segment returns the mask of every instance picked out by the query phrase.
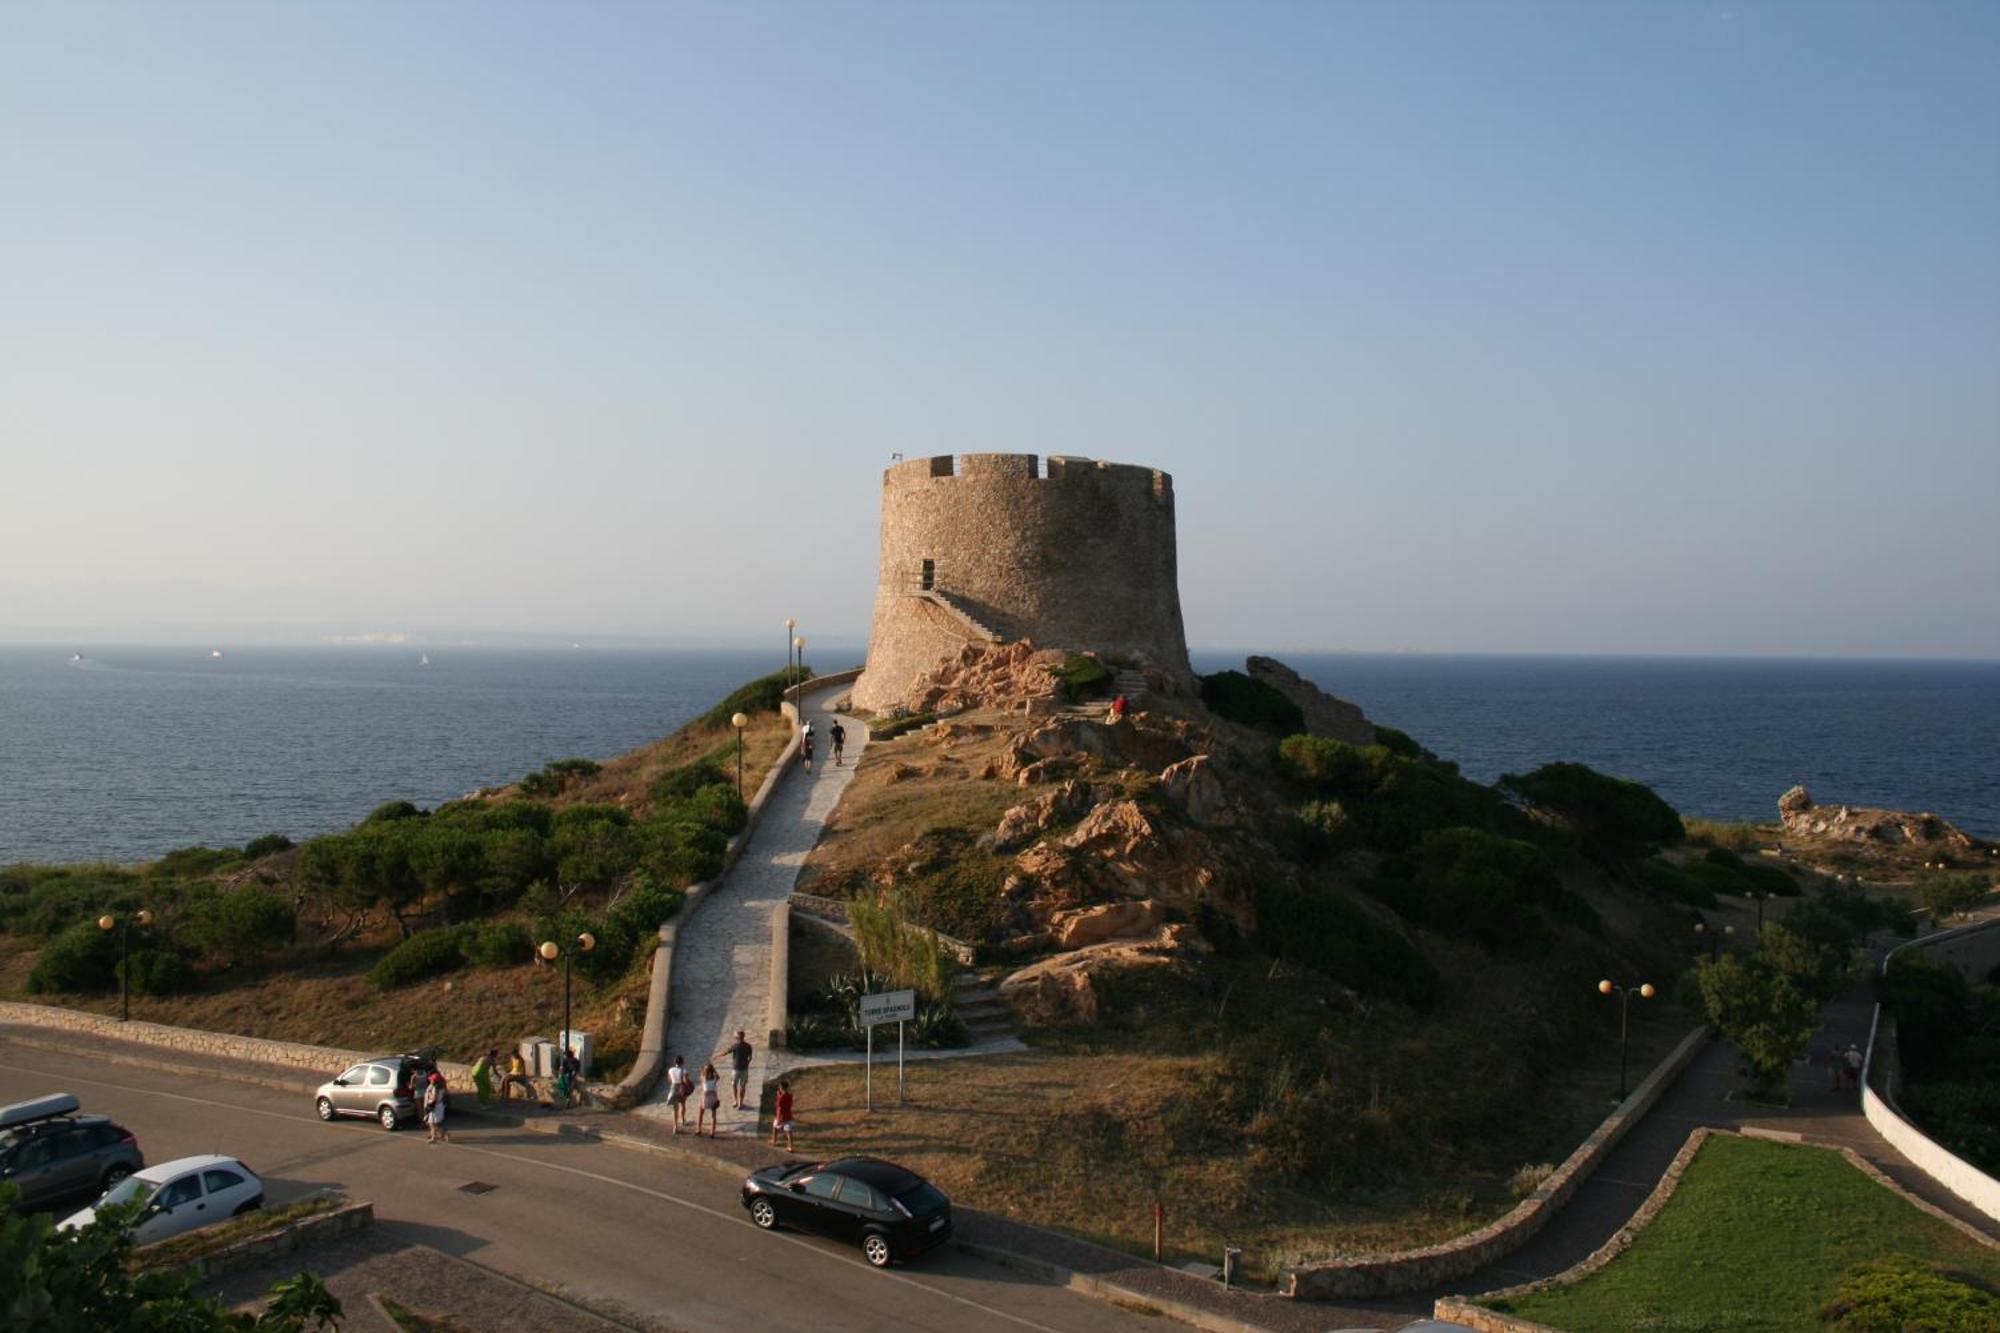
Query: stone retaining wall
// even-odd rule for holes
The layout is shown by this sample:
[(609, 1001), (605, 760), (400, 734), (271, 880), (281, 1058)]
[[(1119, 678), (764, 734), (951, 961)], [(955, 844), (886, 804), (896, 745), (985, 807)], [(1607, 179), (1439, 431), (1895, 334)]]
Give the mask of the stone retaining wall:
[[(312, 1245), (322, 1244), (373, 1225), (373, 1203), (361, 1200), (292, 1221), (179, 1264), (164, 1266), (154, 1271), (203, 1281), (267, 1263), (276, 1256), (292, 1253)], [(136, 1256), (142, 1267), (145, 1263), (146, 1248), (140, 1248)], [(180, 1243), (185, 1237), (176, 1237), (159, 1244), (168, 1245)]]
[[(794, 891), (788, 899), (790, 906), (799, 912), (847, 928), (851, 922), (846, 900)], [(943, 949), (962, 966), (972, 966), (976, 957), (974, 946), (941, 932), (931, 931)]]
[(1546, 1224), (1626, 1133), (1652, 1106), (1710, 1038), (1705, 1026), (1689, 1034), (1531, 1196), (1501, 1218), (1469, 1234), (1438, 1245), (1398, 1253), (1365, 1255), (1287, 1269), (1280, 1280), (1285, 1295), (1300, 1299), (1364, 1298), (1400, 1293), (1439, 1285), (1469, 1274), (1517, 1249)]
[(788, 903), (779, 903), (772, 913), (771, 926), (770, 983), (767, 989), (767, 1047), (772, 1050), (785, 1050), (789, 1008), (789, 942), (791, 910)]
[[(15, 1022), (43, 1028), (84, 1032), (102, 1038), (299, 1069), (317, 1076), (316, 1082), (335, 1076), (354, 1063), (388, 1053), (385, 1049), (351, 1050), (171, 1026), (140, 1021), (122, 1021), (110, 1016), (38, 1004), (0, 1002), (0, 1022)], [(440, 1060), (437, 1065), (453, 1085), (462, 1088), (470, 1086), (471, 1065)]]

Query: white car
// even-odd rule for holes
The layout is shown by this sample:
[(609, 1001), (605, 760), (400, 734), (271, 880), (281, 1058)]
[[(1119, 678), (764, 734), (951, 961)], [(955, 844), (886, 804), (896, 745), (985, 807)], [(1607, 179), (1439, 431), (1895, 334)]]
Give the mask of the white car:
[(123, 1179), (98, 1198), (94, 1204), (62, 1220), (61, 1229), (81, 1228), (95, 1222), (99, 1208), (138, 1201), (144, 1204), (132, 1230), (137, 1245), (149, 1244), (256, 1209), (264, 1203), (263, 1183), (245, 1164), (228, 1156), (205, 1155), (184, 1158), (145, 1168)]

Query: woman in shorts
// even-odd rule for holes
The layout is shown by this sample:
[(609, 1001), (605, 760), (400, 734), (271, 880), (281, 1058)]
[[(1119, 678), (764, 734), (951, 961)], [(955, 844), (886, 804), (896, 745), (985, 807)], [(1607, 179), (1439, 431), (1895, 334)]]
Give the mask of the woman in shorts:
[(782, 1079), (778, 1082), (772, 1131), (771, 1145), (777, 1147), (780, 1134), (784, 1137), (784, 1147), (789, 1152), (793, 1147), (793, 1097), (788, 1080)]
[(684, 1056), (676, 1054), (667, 1075), (669, 1082), (669, 1100), (674, 1135), (680, 1133), (685, 1128), (685, 1107), (694, 1086), (686, 1071)]
[(444, 1129), (447, 1096), (442, 1076), (434, 1072), (430, 1077), (424, 1096), (424, 1117), (427, 1127), (429, 1143), (450, 1142), (449, 1133)]
[(707, 1117), (709, 1125), (709, 1137), (715, 1137), (719, 1126), (719, 1109), (720, 1105), (719, 1076), (713, 1062), (708, 1062), (702, 1069), (699, 1086), (700, 1104), (698, 1108), (696, 1135), (700, 1136), (703, 1117)]

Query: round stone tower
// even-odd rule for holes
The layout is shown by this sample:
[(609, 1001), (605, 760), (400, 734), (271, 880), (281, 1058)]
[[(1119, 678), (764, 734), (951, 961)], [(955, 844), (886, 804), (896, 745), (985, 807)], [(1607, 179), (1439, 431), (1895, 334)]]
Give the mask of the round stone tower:
[(939, 662), (970, 644), (1030, 639), (1042, 647), (1130, 657), (1182, 678), (1190, 674), (1178, 593), (1172, 478), (1151, 468), (1059, 456), (975, 454), (910, 460), (884, 472), (879, 583), (866, 668), (852, 692), (856, 706), (880, 711), (898, 704)]

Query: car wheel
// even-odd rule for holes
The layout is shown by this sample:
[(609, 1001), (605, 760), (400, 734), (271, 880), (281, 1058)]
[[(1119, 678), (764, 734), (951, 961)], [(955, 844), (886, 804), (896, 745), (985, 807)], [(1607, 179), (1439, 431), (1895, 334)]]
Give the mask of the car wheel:
[(102, 1182), (102, 1189), (108, 1190), (132, 1174), (132, 1169), (128, 1164), (118, 1163), (111, 1166), (105, 1171)]
[(255, 1211), (261, 1207), (261, 1200), (254, 1198), (245, 1201), (233, 1211), (232, 1216), (242, 1216), (248, 1213)]
[(877, 1233), (867, 1235), (862, 1242), (863, 1254), (869, 1264), (878, 1268), (887, 1268), (892, 1258), (890, 1245), (886, 1236)]
[(753, 1200), (749, 1211), (753, 1221), (759, 1228), (767, 1230), (775, 1228), (778, 1218), (773, 1204), (768, 1199), (758, 1198)]
[(385, 1105), (379, 1109), (378, 1118), (383, 1128), (392, 1132), (398, 1128), (398, 1118), (394, 1107)]
[(336, 1117), (336, 1111), (329, 1098), (322, 1096), (316, 1100), (315, 1106), (318, 1117), (325, 1122), (332, 1122)]

